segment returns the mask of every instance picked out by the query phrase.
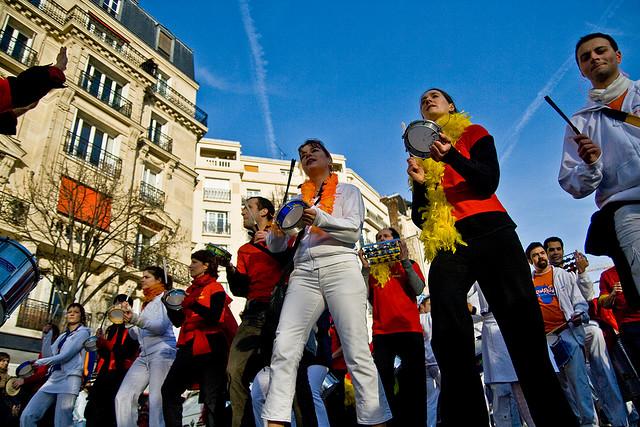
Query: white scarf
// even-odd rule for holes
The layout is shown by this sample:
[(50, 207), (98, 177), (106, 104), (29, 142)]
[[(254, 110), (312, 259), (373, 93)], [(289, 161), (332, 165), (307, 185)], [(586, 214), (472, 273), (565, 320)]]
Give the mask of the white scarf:
[(590, 89), (588, 92), (590, 98), (595, 101), (598, 101), (606, 105), (612, 102), (621, 96), (627, 90), (631, 83), (631, 80), (629, 79), (620, 72), (618, 76), (606, 89)]

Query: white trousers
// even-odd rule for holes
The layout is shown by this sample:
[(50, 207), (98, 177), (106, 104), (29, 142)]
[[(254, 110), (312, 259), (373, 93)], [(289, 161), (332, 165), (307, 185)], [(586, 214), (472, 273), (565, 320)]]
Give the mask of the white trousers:
[(616, 210), (614, 217), (615, 231), (622, 250), (630, 266), (635, 285), (640, 293), (640, 204), (631, 204), (623, 206)]
[(126, 375), (119, 389), (115, 399), (116, 419), (118, 427), (136, 427), (138, 418), (138, 399), (141, 393), (149, 386), (149, 427), (161, 427), (165, 426), (163, 415), (161, 389), (167, 374), (175, 358), (175, 350), (163, 350), (162, 355), (146, 356), (139, 356), (133, 363)]
[(304, 345), (307, 340), (312, 327), (324, 310), (328, 307), (340, 337), (347, 366), (353, 381), (356, 400), (357, 419), (360, 424), (373, 425), (385, 422), (391, 418), (391, 414), (378, 373), (370, 353), (366, 317), (368, 291), (361, 274), (359, 265), (355, 256), (353, 260), (315, 269), (310, 271), (297, 267), (291, 275), (278, 326), (271, 364), (271, 382), (262, 414), (263, 419), (273, 421), (290, 422), (297, 369), (300, 361)]
[(42, 418), (49, 407), (55, 402), (55, 410), (54, 423), (55, 427), (67, 427), (73, 425), (73, 412), (75, 404), (78, 395), (65, 393), (50, 393), (38, 391), (31, 399), (25, 408), (20, 418), (20, 427), (35, 427), (37, 422)]

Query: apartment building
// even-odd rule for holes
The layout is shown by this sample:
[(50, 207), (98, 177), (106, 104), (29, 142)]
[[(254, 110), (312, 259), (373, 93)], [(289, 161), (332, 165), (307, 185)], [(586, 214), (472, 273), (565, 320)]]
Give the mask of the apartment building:
[[(89, 252), (99, 247), (99, 252), (86, 267), (87, 280), (75, 289), (75, 298), (83, 301), (95, 293), (85, 306), (95, 328), (103, 317), (112, 295), (135, 288), (143, 266), (164, 261), (177, 284), (187, 285), (190, 280), (186, 266), (191, 251), (193, 192), (198, 176), (196, 169), (196, 144), (207, 131), (207, 114), (195, 105), (199, 86), (194, 77), (193, 52), (167, 29), (141, 8), (136, 0), (0, 0), (0, 73), (4, 77), (18, 74), (31, 66), (53, 64), (60, 48), (67, 47), (66, 88), (54, 90), (39, 102), (38, 107), (19, 118), (17, 135), (0, 137), (0, 233), (25, 244), (38, 258), (43, 278), (37, 287), (0, 330), (0, 347), (38, 352), (39, 331), (64, 296), (55, 287), (71, 279), (56, 269), (61, 251), (54, 257), (56, 241), (65, 243), (70, 264), (80, 247)], [(74, 214), (71, 210), (72, 199), (81, 195), (107, 211), (98, 220), (89, 218), (86, 209)], [(30, 185), (54, 201), (49, 211), (34, 206)], [(32, 229), (23, 227), (26, 220), (36, 228), (42, 221), (42, 240), (34, 239)], [(115, 229), (122, 232), (108, 243)], [(47, 181), (53, 182), (53, 191), (46, 190)]]

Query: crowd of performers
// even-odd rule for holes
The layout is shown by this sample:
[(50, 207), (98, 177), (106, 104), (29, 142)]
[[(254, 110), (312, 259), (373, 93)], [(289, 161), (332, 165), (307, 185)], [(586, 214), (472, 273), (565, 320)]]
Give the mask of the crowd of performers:
[[(139, 398), (148, 389), (148, 426), (182, 426), (182, 393), (198, 387), (205, 425), (334, 426), (356, 425), (441, 426), (563, 426), (629, 425), (639, 418), (630, 400), (640, 403), (640, 384), (635, 374), (640, 367), (640, 127), (632, 118), (640, 113), (640, 85), (619, 72), (621, 54), (613, 38), (597, 32), (579, 39), (574, 55), (582, 73), (592, 84), (587, 105), (571, 118), (577, 134), (568, 125), (559, 179), (561, 187), (578, 199), (594, 192), (599, 211), (593, 216), (586, 243), (587, 253), (610, 256), (616, 266), (602, 273), (599, 298), (595, 296), (586, 256), (578, 251), (565, 257), (563, 241), (556, 237), (529, 244), (525, 251), (515, 231), (516, 226), (496, 196), (500, 172), (493, 136), (459, 110), (450, 95), (437, 87), (426, 91), (420, 99), (421, 116), (442, 128), (426, 159), (409, 157), (407, 170), (413, 195), (412, 220), (421, 230), (420, 236), (429, 265), (427, 296), (424, 274), (409, 257), (406, 244), (394, 228), (381, 229), (375, 238), (379, 243), (399, 238), (400, 260), (371, 264), (358, 245), (366, 212), (358, 187), (338, 181), (329, 152), (319, 140), (306, 140), (299, 148), (300, 165), (307, 177), (295, 199), (304, 205), (294, 234), (274, 223), (275, 206), (261, 196), (247, 199), (241, 215), (252, 239), (238, 250), (235, 262), (206, 249), (193, 252), (189, 269), (193, 280), (180, 307), (168, 309), (162, 299), (173, 284), (163, 268), (151, 266), (144, 270), (141, 284), (145, 300), (138, 314), (125, 294), (115, 298), (123, 308), (123, 323), (97, 332), (98, 369), (83, 413), (87, 425), (138, 426)], [(7, 379), (5, 355), (0, 354), (1, 380), (26, 389), (28, 380), (41, 382), (21, 404), (3, 395), (2, 409), (7, 421), (21, 409), (20, 426), (34, 426), (50, 411), (54, 426), (73, 426), (74, 404), (83, 387), (84, 343), (90, 336), (82, 305), (74, 303), (67, 308), (65, 332), (45, 327), (41, 357), (32, 364), (38, 374), (28, 378)], [(232, 295), (247, 298), (239, 326), (228, 308), (231, 298), (217, 280), (218, 268), (224, 268)], [(367, 327), (367, 310), (370, 305), (373, 320), (371, 344)], [(326, 396), (326, 378), (339, 384)], [(479, 354), (484, 375), (479, 375)], [(177, 341), (173, 329), (180, 328)]]

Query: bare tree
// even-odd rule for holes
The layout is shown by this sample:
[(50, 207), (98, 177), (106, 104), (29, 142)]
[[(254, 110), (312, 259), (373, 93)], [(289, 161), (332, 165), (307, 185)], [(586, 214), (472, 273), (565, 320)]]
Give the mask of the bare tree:
[[(49, 276), (63, 304), (78, 301), (85, 303), (101, 291), (104, 286), (120, 278), (131, 274), (149, 264), (156, 264), (162, 259), (171, 258), (171, 252), (184, 244), (179, 221), (171, 222), (153, 220), (162, 216), (161, 206), (165, 201), (145, 197), (145, 192), (134, 187), (132, 177), (130, 182), (125, 182), (120, 170), (120, 163), (109, 162), (102, 158), (79, 161), (63, 154), (57, 168), (42, 169), (40, 174), (28, 176), (19, 190), (21, 198), (28, 202), (26, 220), (14, 223), (17, 234), (22, 238), (36, 244), (38, 248), (37, 257), (49, 267), (43, 272)], [(140, 229), (144, 229), (154, 237), (142, 239)]]

